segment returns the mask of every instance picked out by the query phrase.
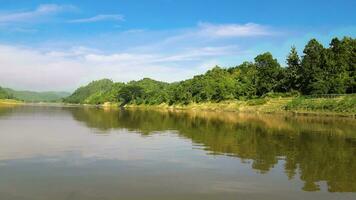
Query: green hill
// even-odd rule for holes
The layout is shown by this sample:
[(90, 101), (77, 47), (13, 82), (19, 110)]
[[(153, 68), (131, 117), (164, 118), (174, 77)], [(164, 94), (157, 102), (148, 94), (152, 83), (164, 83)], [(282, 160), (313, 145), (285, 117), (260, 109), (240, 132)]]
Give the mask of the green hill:
[(154, 104), (158, 104), (167, 101), (168, 97), (168, 88), (170, 84), (163, 82), (147, 78), (145, 78), (138, 81), (131, 81), (125, 84), (120, 82), (115, 83), (108, 79), (104, 79), (92, 82), (85, 86), (78, 88), (73, 94), (63, 100), (68, 103), (75, 103), (98, 104), (102, 104), (106, 102), (122, 102), (134, 100), (138, 103)]
[[(105, 101), (100, 99), (103, 93), (107, 93), (112, 89), (115, 84), (111, 80), (107, 79), (103, 79), (101, 80), (94, 81), (85, 86), (79, 88), (71, 95), (64, 99), (64, 102), (71, 103), (91, 103), (95, 104), (97, 100), (98, 101)], [(111, 98), (107, 95), (105, 95), (106, 98)]]
[(7, 90), (1, 87), (0, 88), (0, 99), (11, 99), (14, 97), (9, 93), (7, 91)]
[(12, 89), (6, 88), (7, 89), (3, 89), (14, 98), (20, 100), (22, 100), (26, 102), (58, 102), (62, 100), (64, 98), (70, 95), (70, 93), (64, 92), (55, 92), (51, 91), (45, 92), (23, 91), (17, 91)]

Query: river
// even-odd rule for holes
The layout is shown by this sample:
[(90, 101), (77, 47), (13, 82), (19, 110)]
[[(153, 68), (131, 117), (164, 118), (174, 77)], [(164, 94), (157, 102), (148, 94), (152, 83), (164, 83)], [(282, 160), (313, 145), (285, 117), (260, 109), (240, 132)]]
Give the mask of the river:
[(356, 120), (348, 118), (306, 116), (264, 115), (194, 111), (117, 110), (83, 107), (38, 106), (17, 106), (13, 107), (0, 107), (0, 200), (85, 200), (150, 199), (155, 200), (192, 199), (314, 199), (356, 199)]

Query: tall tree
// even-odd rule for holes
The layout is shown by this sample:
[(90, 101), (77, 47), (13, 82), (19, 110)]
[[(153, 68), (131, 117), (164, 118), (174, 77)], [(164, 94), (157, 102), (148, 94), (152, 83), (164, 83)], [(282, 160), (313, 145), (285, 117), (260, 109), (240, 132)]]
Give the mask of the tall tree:
[(346, 69), (346, 74), (347, 79), (345, 82), (346, 92), (349, 93), (355, 93), (356, 91), (356, 39), (354, 39), (350, 37), (344, 37), (339, 43), (331, 42), (331, 49), (333, 49), (333, 51), (338, 53), (336, 57), (335, 58), (340, 65), (343, 66), (342, 69)]
[(255, 63), (257, 71), (257, 95), (262, 95), (276, 90), (279, 83), (281, 72), (282, 70), (277, 60), (273, 58), (272, 54), (268, 52), (265, 53), (260, 55), (258, 55), (255, 59)]
[(326, 77), (324, 78), (327, 80), (329, 92), (327, 93), (345, 93), (346, 89), (346, 83), (349, 79), (349, 75), (347, 71), (348, 67), (348, 61), (350, 56), (349, 54), (348, 45), (341, 41), (337, 38), (333, 38), (330, 44), (330, 48), (326, 50), (326, 60), (327, 58), (325, 73)]
[(291, 50), (287, 58), (286, 63), (287, 61), (286, 75), (284, 83), (286, 84), (285, 86), (288, 91), (293, 90), (299, 90), (301, 86), (300, 82), (301, 76), (301, 63), (300, 58), (295, 47), (296, 46), (292, 46)]
[(321, 94), (327, 93), (327, 88), (326, 83), (323, 72), (322, 67), (324, 63), (324, 47), (315, 39), (311, 39), (305, 47), (304, 52), (303, 50), (304, 55), (302, 61), (302, 68), (299, 74), (301, 78), (301, 92), (304, 94), (318, 94), (323, 93)]

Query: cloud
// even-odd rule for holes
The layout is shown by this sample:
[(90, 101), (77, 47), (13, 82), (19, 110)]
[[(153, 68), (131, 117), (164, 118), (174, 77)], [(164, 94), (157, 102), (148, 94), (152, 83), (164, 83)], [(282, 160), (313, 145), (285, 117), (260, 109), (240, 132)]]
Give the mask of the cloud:
[(124, 20), (124, 16), (122, 15), (104, 14), (100, 15), (97, 15), (93, 17), (88, 18), (84, 18), (71, 20), (68, 22), (73, 23), (89, 23), (103, 21), (122, 21)]
[(252, 23), (242, 24), (219, 24), (203, 23), (199, 23), (199, 30), (200, 28), (199, 34), (206, 36), (213, 37), (246, 37), (263, 36), (267, 36), (275, 34), (275, 32), (271, 31), (268, 27), (257, 24)]
[[(224, 32), (229, 25), (209, 24), (205, 23), (186, 29), (151, 31), (153, 30), (130, 30), (97, 35), (93, 38), (70, 40), (46, 42), (41, 44), (25, 46), (9, 45), (0, 45), (0, 86), (11, 87), (18, 89), (43, 90), (72, 90), (79, 86), (100, 78), (109, 78), (115, 81), (127, 81), (140, 79), (146, 77), (169, 82), (183, 80), (204, 72), (208, 69), (218, 64), (222, 66), (230, 66), (238, 64), (247, 57), (256, 56), (255, 52), (248, 51), (253, 45), (260, 44), (264, 37), (248, 37), (245, 32), (235, 31), (233, 35)], [(268, 36), (267, 32), (261, 32), (265, 28), (249, 28), (251, 35)], [(244, 27), (249, 27), (252, 25), (240, 25)], [(245, 35), (241, 38), (236, 36)], [(265, 27), (259, 25), (256, 27)]]
[(38, 20), (42, 20), (44, 16), (51, 15), (61, 12), (74, 9), (74, 6), (68, 5), (47, 4), (43, 4), (38, 6), (35, 10), (29, 11), (22, 11), (12, 12), (0, 14), (0, 23), (5, 23), (26, 22), (32, 22)]
[(36, 49), (20, 46), (0, 45), (0, 85), (20, 89), (45, 90), (72, 90), (79, 86), (87, 83), (93, 80), (104, 78), (110, 78), (116, 81), (127, 81), (140, 79), (146, 77), (150, 77), (158, 80), (167, 81), (176, 81), (188, 78), (202, 72), (201, 66), (202, 60), (206, 61), (213, 57), (227, 53), (223, 47), (209, 47), (176, 52), (164, 53), (151, 52), (143, 53), (132, 53), (126, 52), (106, 53), (94, 49), (83, 47), (77, 47), (66, 50), (52, 51), (43, 51)]

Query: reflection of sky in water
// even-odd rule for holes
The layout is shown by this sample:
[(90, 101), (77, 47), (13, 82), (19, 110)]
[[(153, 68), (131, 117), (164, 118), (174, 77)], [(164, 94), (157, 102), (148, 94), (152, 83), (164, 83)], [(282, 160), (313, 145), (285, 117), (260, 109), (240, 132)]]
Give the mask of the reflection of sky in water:
[[(123, 114), (95, 109), (71, 109), (34, 107), (30, 108), (0, 109), (0, 195), (1, 199), (25, 199), (24, 195), (29, 199), (111, 199), (115, 197), (138, 199), (149, 197), (156, 199), (183, 199), (234, 199), (238, 197), (252, 199), (301, 199), (351, 199), (356, 197), (353, 193), (328, 193), (328, 184), (333, 184), (334, 190), (356, 191), (354, 180), (356, 166), (354, 158), (351, 153), (355, 150), (354, 140), (350, 130), (354, 126), (348, 121), (328, 123), (311, 121), (305, 126), (305, 119), (290, 122), (283, 117), (275, 119), (234, 118), (231, 114), (224, 116), (220, 113), (218, 119), (210, 119), (208, 115), (200, 116), (166, 114), (153, 112), (143, 113), (128, 112)], [(341, 154), (348, 160), (349, 164), (340, 164), (340, 168), (330, 166)], [(294, 162), (297, 167), (290, 180), (286, 174), (290, 174), (288, 166)], [(320, 190), (316, 193), (301, 191), (306, 190)], [(321, 175), (314, 172), (324, 171)], [(320, 152), (314, 152), (320, 147)], [(306, 154), (300, 151), (306, 149)]]
[(42, 156), (47, 157), (62, 158), (68, 155), (76, 155), (82, 158), (103, 159), (132, 160), (151, 160), (164, 159), (167, 161), (175, 162), (177, 157), (184, 157), (185, 154), (190, 152), (192, 148), (191, 140), (179, 138), (175, 132), (158, 132), (149, 136), (143, 136), (137, 132), (130, 132), (123, 129), (115, 130), (102, 134), (97, 134), (96, 130), (87, 128), (68, 118), (68, 121), (64, 120), (45, 120), (45, 127), (41, 119), (22, 121), (20, 126), (15, 119), (13, 120), (0, 121), (0, 125), (2, 129), (0, 136), (0, 159), (5, 160), (29, 158)]

